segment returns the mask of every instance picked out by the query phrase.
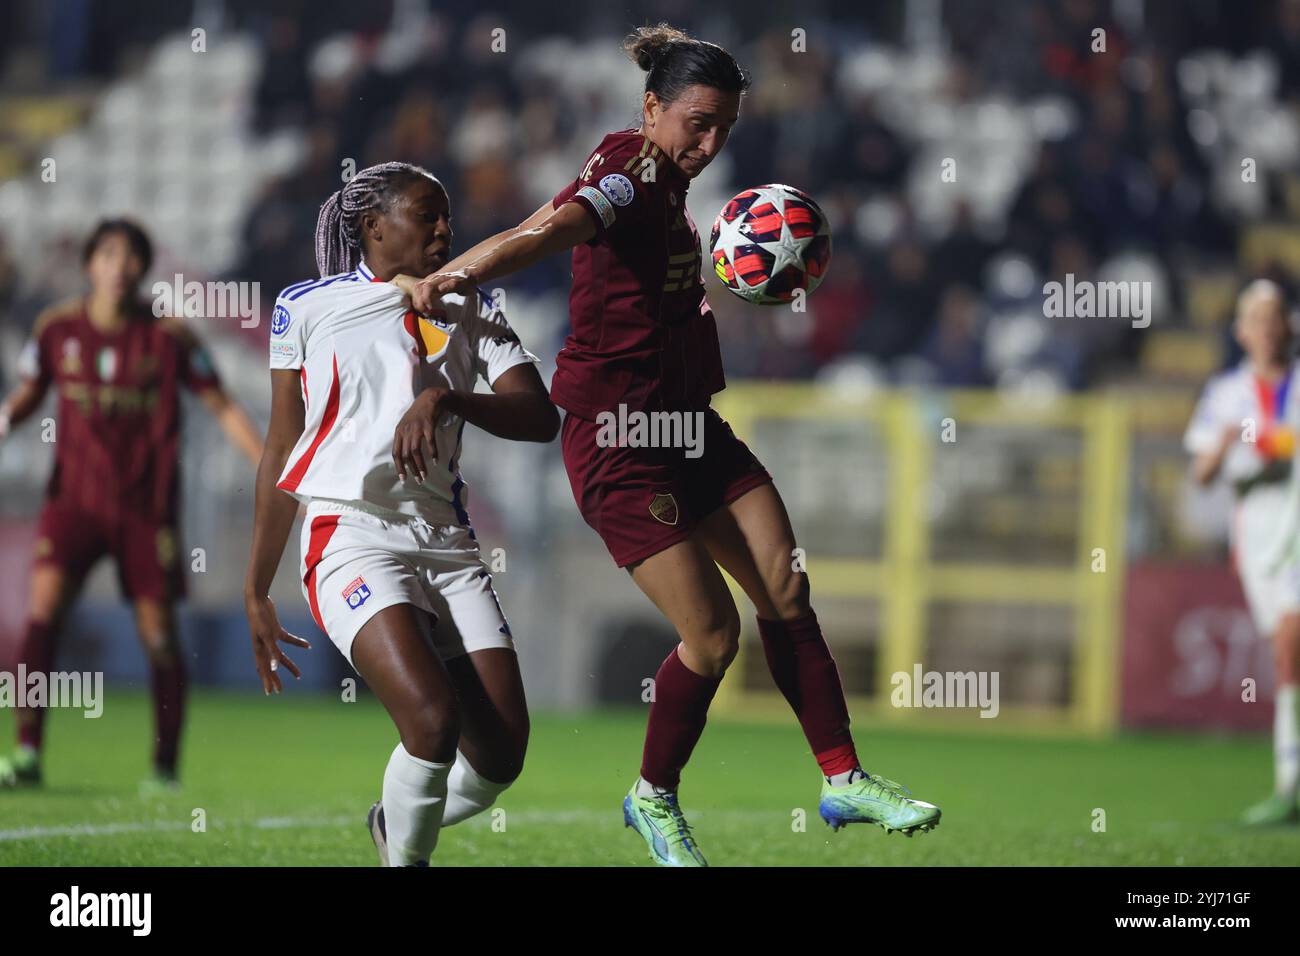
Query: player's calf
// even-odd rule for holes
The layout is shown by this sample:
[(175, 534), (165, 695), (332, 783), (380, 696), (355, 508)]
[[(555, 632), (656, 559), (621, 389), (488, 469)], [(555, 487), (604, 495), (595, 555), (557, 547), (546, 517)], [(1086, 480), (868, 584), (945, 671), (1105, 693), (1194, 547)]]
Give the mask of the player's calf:
[[(372, 808), (372, 814), (382, 814), (383, 846), (380, 850), (381, 860), (387, 858), (393, 866), (426, 865), (436, 846), (446, 806), (447, 782), (451, 764), (425, 760), (412, 756), (400, 743), (392, 754), (383, 779), (383, 796), (378, 811)], [(373, 823), (377, 816), (372, 818), (372, 837), (375, 832)]]
[(442, 822), (443, 827), (451, 826), (478, 814), (491, 807), (502, 793), (511, 786), (519, 773), (498, 776), (508, 776), (504, 783), (492, 780), (477, 771), (459, 750), (448, 778), (446, 807)]

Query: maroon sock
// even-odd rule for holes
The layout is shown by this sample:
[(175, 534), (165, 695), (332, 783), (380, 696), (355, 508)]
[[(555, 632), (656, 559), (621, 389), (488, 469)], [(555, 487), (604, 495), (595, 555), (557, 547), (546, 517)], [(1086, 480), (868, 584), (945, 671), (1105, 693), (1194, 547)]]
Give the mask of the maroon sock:
[(679, 784), (681, 771), (687, 762), (705, 726), (708, 709), (721, 680), (696, 674), (684, 665), (675, 647), (661, 665), (655, 677), (653, 701), (650, 708), (641, 772), (642, 778), (657, 787), (675, 790)]
[[(57, 630), (49, 624), (29, 619), (20, 649), (18, 661), (27, 674), (38, 673), (48, 674), (53, 670)], [(46, 707), (25, 707), (17, 709), (18, 745), (31, 747), (39, 750), (42, 744), (44, 725), (47, 712)]]
[(151, 665), (151, 679), (156, 737), (154, 761), (156, 771), (175, 777), (176, 772), (185, 700), (185, 666), (178, 650), (163, 660), (152, 660)]
[(824, 775), (829, 777), (855, 769), (859, 764), (849, 727), (850, 721), (837, 667), (820, 629), (815, 613), (810, 610), (805, 616), (786, 621), (757, 619), (769, 669), (777, 686), (794, 711)]

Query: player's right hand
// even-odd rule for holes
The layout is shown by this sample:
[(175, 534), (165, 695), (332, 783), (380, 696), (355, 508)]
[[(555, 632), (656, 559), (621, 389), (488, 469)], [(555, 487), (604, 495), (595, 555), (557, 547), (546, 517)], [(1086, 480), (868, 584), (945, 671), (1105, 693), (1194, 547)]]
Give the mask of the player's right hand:
[(428, 387), (420, 393), (399, 422), (395, 430), (392, 456), (399, 480), (405, 482), (408, 475), (414, 476), (422, 483), (426, 481), (431, 467), (437, 463), (436, 448), (434, 440), (434, 425), (441, 413), (440, 405), (449, 390), (438, 387)]
[(289, 643), (310, 650), (310, 642), (289, 633), (281, 626), (273, 603), (269, 596), (246, 598), (246, 612), (249, 623), (255, 664), (266, 694), (279, 693), (284, 689), (277, 668), (281, 663), (298, 679), (302, 678), (298, 668), (279, 646), (279, 642)]

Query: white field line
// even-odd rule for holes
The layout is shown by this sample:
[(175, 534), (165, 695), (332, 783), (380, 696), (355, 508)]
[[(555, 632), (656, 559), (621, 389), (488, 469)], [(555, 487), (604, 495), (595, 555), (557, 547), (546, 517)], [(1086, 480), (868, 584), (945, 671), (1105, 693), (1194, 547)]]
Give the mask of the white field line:
[[(0, 830), (0, 843), (67, 837), (91, 837), (186, 831), (192, 827), (189, 820), (157, 820), (148, 822), (92, 823), (29, 827)], [(365, 813), (347, 816), (321, 817), (266, 817), (248, 821), (209, 821), (208, 828), (218, 830), (246, 827), (261, 830), (342, 828), (364, 827)], [(553, 811), (507, 811), (506, 825), (622, 825), (621, 810), (609, 811), (583, 810)], [(779, 821), (786, 826), (791, 819), (789, 815), (771, 811), (715, 810), (694, 812), (690, 818), (702, 820), (725, 819), (731, 822), (771, 823)], [(464, 823), (468, 829), (488, 829), (492, 823), (492, 812), (486, 811)], [(810, 822), (818, 822), (815, 811), (809, 815)]]

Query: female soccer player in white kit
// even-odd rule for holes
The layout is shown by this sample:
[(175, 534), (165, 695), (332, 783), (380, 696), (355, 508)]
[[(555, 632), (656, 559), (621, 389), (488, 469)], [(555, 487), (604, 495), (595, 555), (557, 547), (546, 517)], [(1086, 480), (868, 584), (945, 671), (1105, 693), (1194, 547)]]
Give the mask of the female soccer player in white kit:
[[(465, 421), (508, 439), (550, 442), (560, 422), (530, 355), (488, 296), (444, 295), (429, 316), (417, 316), (390, 278), (399, 273), (427, 274), (448, 262), (452, 237), (448, 196), (436, 178), (417, 166), (392, 162), (361, 171), (323, 205), (317, 227), (317, 264), (322, 277), (287, 287), (277, 299), (271, 326), (272, 420), (257, 480), (254, 539), (245, 596), (256, 664), (266, 693), (282, 690), (278, 665), (300, 675), (277, 642), (309, 646), (281, 628), (268, 592), (301, 500), (307, 507), (302, 539), (302, 588), (313, 617), (385, 706), (401, 736), (384, 773), (381, 800), (370, 809), (369, 825), (383, 865), (427, 865), (440, 829), (487, 808), (521, 771), (528, 732), (527, 710), (510, 630), (501, 611), (465, 509), (465, 485), (457, 469)], [(473, 393), (481, 375), (494, 393)]]
[(1245, 811), (1242, 822), (1256, 826), (1297, 820), (1297, 786), (1300, 781), (1300, 731), (1297, 716), (1297, 685), (1300, 680), (1300, 563), (1293, 555), (1280, 562), (1275, 556), (1287, 550), (1286, 539), (1292, 536), (1286, 516), (1297, 425), (1300, 421), (1300, 387), (1296, 383), (1297, 369), (1289, 351), (1292, 339), (1283, 292), (1275, 283), (1258, 279), (1244, 290), (1238, 300), (1234, 334), (1246, 354), (1241, 363), (1210, 380), (1202, 394), (1183, 442), (1193, 458), (1193, 477), (1204, 486), (1221, 477), (1232, 483), (1237, 496), (1231, 527), (1232, 556), (1258, 633), (1274, 642), (1277, 689), (1274, 732), (1275, 786), (1273, 795)]

